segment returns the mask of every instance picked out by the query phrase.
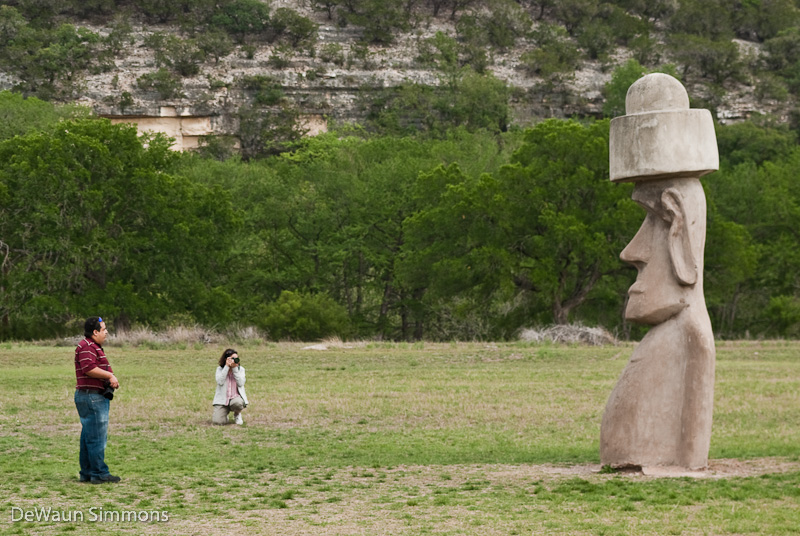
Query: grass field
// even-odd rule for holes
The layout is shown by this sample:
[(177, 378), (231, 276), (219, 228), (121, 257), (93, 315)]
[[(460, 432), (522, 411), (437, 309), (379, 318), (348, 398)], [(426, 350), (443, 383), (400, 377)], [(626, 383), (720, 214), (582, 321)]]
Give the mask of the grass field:
[[(605, 401), (633, 348), (629, 345), (594, 348), (514, 343), (404, 344), (374, 343), (316, 351), (299, 344), (254, 344), (237, 347), (247, 372), (248, 406), (244, 426), (213, 427), (210, 423), (216, 361), (224, 346), (107, 347), (110, 360), (122, 384), (112, 404), (107, 461), (121, 484), (97, 486), (78, 483), (78, 442), (80, 427), (72, 399), (74, 390), (73, 347), (0, 344), (0, 534), (17, 534), (380, 535), (453, 534), (795, 534), (800, 528), (800, 343), (776, 342), (719, 343), (710, 477), (698, 479), (600, 473), (598, 450), (599, 425)], [(14, 518), (49, 507), (67, 520), (27, 521)]]

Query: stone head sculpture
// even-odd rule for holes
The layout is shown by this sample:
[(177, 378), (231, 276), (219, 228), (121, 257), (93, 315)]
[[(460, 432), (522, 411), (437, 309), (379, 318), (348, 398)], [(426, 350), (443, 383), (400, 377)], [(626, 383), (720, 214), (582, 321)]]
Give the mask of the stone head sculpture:
[(680, 82), (666, 74), (649, 74), (630, 86), (626, 100), (626, 115), (612, 120), (610, 136), (610, 173), (612, 182), (635, 182), (632, 198), (647, 211), (643, 225), (620, 255), (622, 260), (635, 266), (638, 271), (636, 282), (629, 289), (625, 315), (628, 320), (653, 326), (635, 350), (609, 398), (602, 420), (600, 450), (602, 464), (618, 467), (668, 466), (689, 469), (704, 468), (707, 464), (712, 419), (715, 352), (711, 328), (703, 293), (703, 262), (706, 228), (706, 203), (699, 177), (718, 169), (718, 154), (712, 118), (707, 110), (690, 109), (688, 95)]

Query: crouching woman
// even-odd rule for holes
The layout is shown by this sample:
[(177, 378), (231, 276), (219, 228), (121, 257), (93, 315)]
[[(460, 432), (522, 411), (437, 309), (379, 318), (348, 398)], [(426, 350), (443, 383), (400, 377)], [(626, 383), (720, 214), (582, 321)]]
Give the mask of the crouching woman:
[(248, 404), (248, 400), (245, 391), (245, 369), (240, 365), (238, 353), (233, 349), (226, 349), (219, 360), (219, 365), (216, 370), (216, 390), (213, 402), (214, 408), (212, 422), (218, 425), (224, 425), (228, 423), (228, 415), (232, 411), (234, 415), (234, 422), (238, 425), (244, 424), (241, 413)]

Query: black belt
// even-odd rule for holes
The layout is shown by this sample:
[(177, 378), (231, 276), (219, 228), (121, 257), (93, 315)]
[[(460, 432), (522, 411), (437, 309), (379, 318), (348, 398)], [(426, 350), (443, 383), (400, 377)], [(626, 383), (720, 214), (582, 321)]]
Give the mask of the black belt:
[(99, 394), (103, 393), (103, 389), (93, 388), (78, 388), (77, 391), (79, 391), (89, 393), (99, 393)]

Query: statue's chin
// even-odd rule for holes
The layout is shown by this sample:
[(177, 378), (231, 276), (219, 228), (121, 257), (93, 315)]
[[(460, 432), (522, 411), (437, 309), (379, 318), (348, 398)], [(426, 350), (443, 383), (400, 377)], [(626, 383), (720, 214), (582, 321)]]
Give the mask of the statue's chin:
[(632, 322), (653, 325), (660, 324), (671, 318), (688, 306), (688, 303), (682, 300), (659, 307), (654, 307), (641, 298), (641, 296), (636, 299), (632, 296), (627, 305), (625, 313), (625, 318)]

